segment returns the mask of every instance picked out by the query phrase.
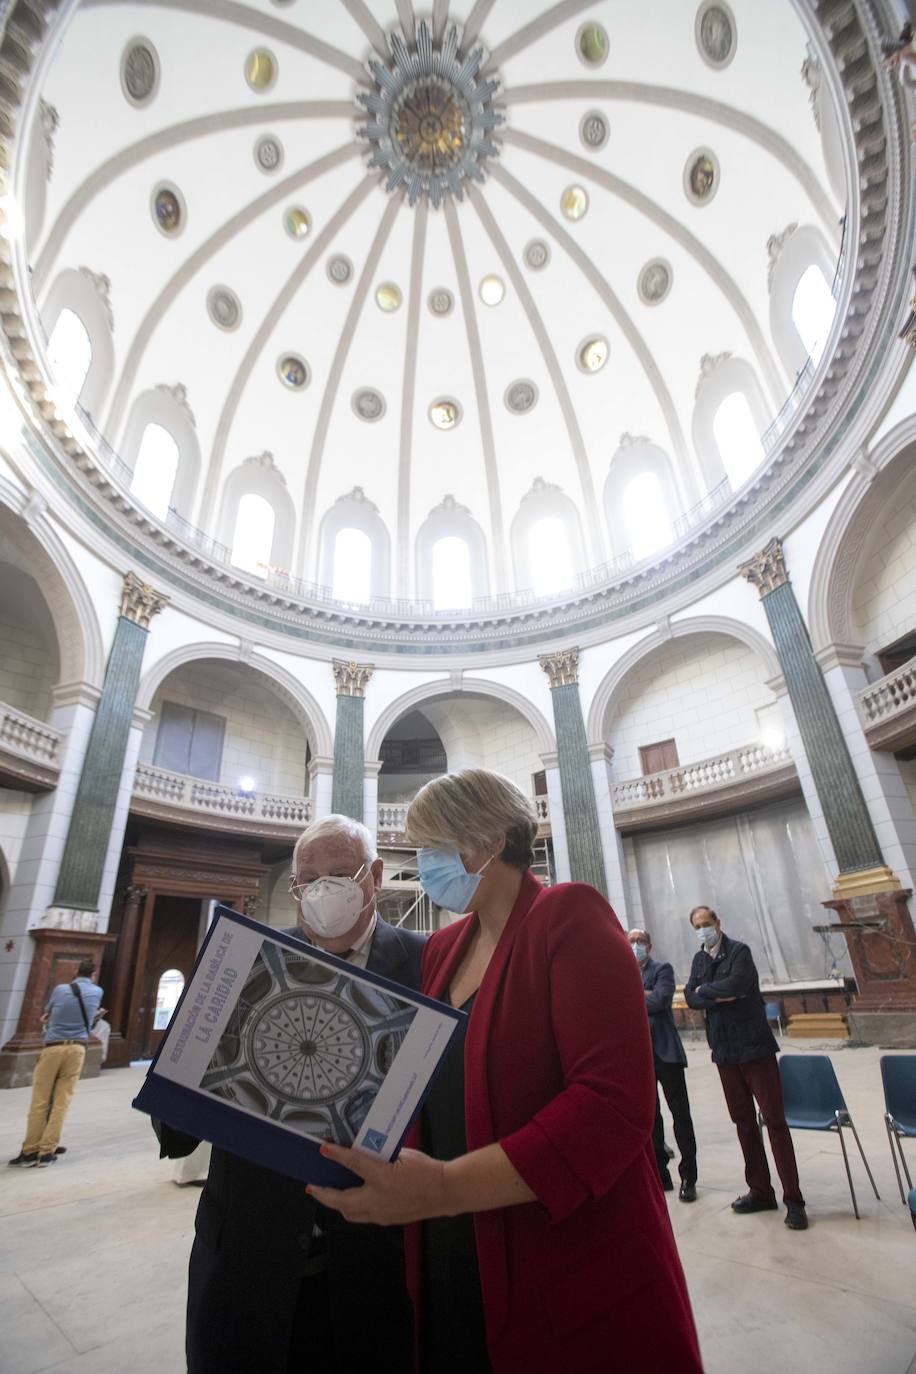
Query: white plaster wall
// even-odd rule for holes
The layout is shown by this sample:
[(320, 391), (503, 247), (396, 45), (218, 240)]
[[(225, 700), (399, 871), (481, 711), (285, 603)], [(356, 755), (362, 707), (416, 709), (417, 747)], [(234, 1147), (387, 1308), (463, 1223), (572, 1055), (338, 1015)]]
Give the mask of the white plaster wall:
[[(322, 714), (329, 738), (333, 741), (336, 716), (336, 688), (331, 661), (324, 659), (310, 659), (296, 654), (280, 651), (273, 648), (256, 645), (258, 655), (267, 658), (285, 670), (308, 690)], [(369, 693), (375, 682), (375, 675), (368, 684), (363, 718), (369, 714)], [(348, 657), (342, 653), (338, 657)]]
[[(78, 540), (54, 514), (49, 512), (48, 519), (71, 558), (95, 607), (102, 643), (103, 660), (107, 661), (119, 616), (123, 584), (123, 573), (100, 559), (98, 555)], [(142, 569), (136, 568), (139, 576)]]
[[(448, 680), (450, 676), (439, 671), (412, 672), (381, 669), (375, 671), (365, 689), (364, 720), (364, 736), (367, 741), (380, 716), (397, 700), (418, 688)], [(329, 718), (332, 730), (336, 712), (335, 692), (331, 663), (322, 665), (328, 677), (331, 704)], [(360, 661), (365, 661), (365, 656), (360, 655)], [(413, 708), (405, 706), (405, 711)]]
[(226, 720), (220, 781), (233, 786), (245, 775), (254, 777), (257, 789), (304, 796), (308, 790), (305, 774), (305, 733), (290, 711), (255, 672), (239, 664), (214, 660), (185, 664), (166, 678), (155, 693), (151, 707), (155, 717), (145, 727), (140, 756), (142, 761), (152, 763), (162, 701), (169, 701), (222, 716)]
[(0, 610), (0, 700), (40, 720), (47, 720), (51, 705), (51, 691), (58, 678), (58, 662), (56, 649), (49, 645), (42, 634), (23, 617), (17, 615), (8, 609)]
[[(14, 878), (23, 841), (31, 812), (34, 794), (3, 788), (0, 792), (0, 848), (9, 878)], [(7, 893), (5, 889), (0, 895), (0, 905), (6, 899)]]
[(759, 739), (760, 731), (755, 711), (772, 703), (773, 696), (765, 681), (766, 669), (757, 655), (747, 646), (724, 635), (702, 633), (669, 640), (642, 660), (620, 686), (609, 721), (607, 741), (614, 749), (614, 775), (618, 780), (641, 775), (639, 747), (674, 737), (681, 763), (693, 762)]
[[(852, 479), (852, 470), (848, 468), (831, 490), (795, 529), (782, 541), (786, 566), (799, 606), (806, 617), (813, 570), (827, 525), (844, 491)], [(745, 584), (746, 590), (757, 598), (757, 590)]]
[(527, 796), (532, 794), (532, 775), (543, 768), (534, 730), (515, 708), (495, 700), (459, 696), (448, 700), (435, 699), (419, 707), (437, 731), (445, 749), (450, 773), (469, 767), (487, 768), (509, 777)]
[(912, 807), (916, 812), (916, 760), (898, 761), (898, 767)]
[(646, 637), (647, 631), (641, 630), (603, 644), (584, 649), (580, 655), (579, 668), (579, 686), (583, 718), (587, 723), (595, 696), (602, 682), (612, 668), (633, 646)]
[(892, 508), (872, 531), (857, 568), (853, 592), (853, 623), (864, 644), (866, 653), (873, 653), (916, 629), (916, 469), (900, 484)]
[[(238, 645), (238, 638), (230, 635), (180, 611), (169, 605), (151, 620), (143, 662), (143, 678), (147, 677), (151, 671), (165, 656), (186, 645)], [(205, 650), (198, 656), (205, 657)]]
[(737, 574), (735, 578), (684, 609), (673, 614), (670, 618), (673, 624), (697, 617), (718, 616), (737, 620), (747, 624), (771, 644), (773, 642), (766, 615), (757, 590)]

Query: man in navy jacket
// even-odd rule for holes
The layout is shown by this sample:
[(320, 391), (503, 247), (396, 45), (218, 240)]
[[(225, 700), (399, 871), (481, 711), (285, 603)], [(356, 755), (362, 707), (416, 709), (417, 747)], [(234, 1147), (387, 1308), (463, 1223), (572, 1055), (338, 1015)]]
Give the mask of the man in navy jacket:
[(651, 958), (652, 942), (647, 930), (634, 928), (627, 934), (641, 970), (651, 1034), (656, 1081), (656, 1112), (653, 1130), (653, 1146), (660, 1176), (665, 1191), (673, 1190), (664, 1143), (664, 1130), (657, 1085), (662, 1087), (673, 1121), (675, 1137), (680, 1153), (679, 1173), (681, 1180), (678, 1198), (684, 1202), (696, 1201), (697, 1151), (685, 1076), (687, 1057), (673, 1019), (672, 1006), (676, 980), (671, 965)]
[(790, 1131), (786, 1122), (782, 1090), (776, 1059), (778, 1047), (767, 1022), (757, 971), (748, 946), (725, 935), (715, 912), (703, 904), (694, 908), (689, 917), (702, 947), (694, 958), (684, 993), (688, 1006), (705, 1012), (707, 1038), (723, 1087), (730, 1116), (735, 1124), (744, 1157), (748, 1192), (734, 1201), (731, 1208), (741, 1214), (778, 1208), (757, 1120), (755, 1098), (764, 1116), (787, 1210), (786, 1225), (800, 1231), (808, 1226)]

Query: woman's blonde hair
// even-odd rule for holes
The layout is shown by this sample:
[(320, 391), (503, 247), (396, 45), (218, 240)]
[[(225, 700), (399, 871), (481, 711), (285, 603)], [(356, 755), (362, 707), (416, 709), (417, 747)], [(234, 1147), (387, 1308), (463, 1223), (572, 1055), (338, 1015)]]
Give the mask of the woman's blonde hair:
[(409, 842), (420, 847), (457, 851), (488, 849), (505, 836), (505, 847), (500, 857), (504, 863), (524, 871), (533, 863), (532, 845), (537, 831), (537, 819), (533, 803), (513, 782), (497, 773), (481, 769), (467, 769), (456, 773), (442, 775), (428, 783), (420, 790), (408, 808), (406, 825)]

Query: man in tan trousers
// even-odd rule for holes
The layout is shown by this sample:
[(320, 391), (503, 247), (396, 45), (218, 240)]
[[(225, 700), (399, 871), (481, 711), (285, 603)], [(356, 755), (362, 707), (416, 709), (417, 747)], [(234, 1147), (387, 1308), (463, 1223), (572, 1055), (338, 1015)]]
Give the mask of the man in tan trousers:
[(71, 984), (59, 984), (52, 991), (43, 1016), (44, 1046), (33, 1072), (32, 1095), (24, 1142), (19, 1156), (8, 1162), (13, 1167), (43, 1167), (56, 1161), (57, 1155), (65, 1151), (59, 1144), (64, 1119), (83, 1066), (91, 1028), (101, 1009), (102, 989), (95, 983), (96, 967), (93, 959), (85, 959), (79, 965), (76, 978)]

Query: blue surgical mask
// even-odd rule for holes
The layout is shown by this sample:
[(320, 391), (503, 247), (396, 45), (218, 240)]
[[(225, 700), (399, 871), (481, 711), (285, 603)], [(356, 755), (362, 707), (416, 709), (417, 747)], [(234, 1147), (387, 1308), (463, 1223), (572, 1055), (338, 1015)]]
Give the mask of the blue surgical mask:
[(698, 940), (702, 946), (708, 949), (715, 945), (719, 937), (719, 933), (715, 927), (710, 926), (698, 928), (696, 932)]
[(494, 856), (487, 860), (480, 872), (469, 875), (458, 854), (421, 847), (417, 853), (419, 880), (426, 894), (436, 905), (454, 913), (463, 914), (469, 911), (481, 880), (482, 873)]
[(645, 961), (648, 956), (648, 949), (645, 943), (637, 941), (630, 944), (635, 956), (639, 962)]

